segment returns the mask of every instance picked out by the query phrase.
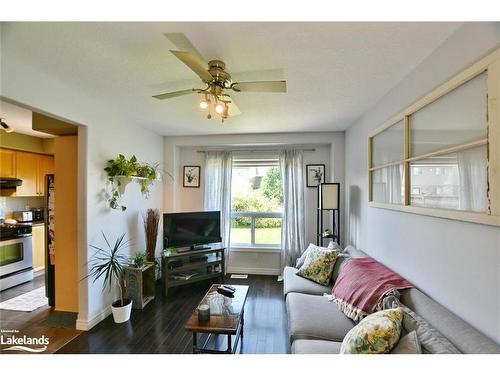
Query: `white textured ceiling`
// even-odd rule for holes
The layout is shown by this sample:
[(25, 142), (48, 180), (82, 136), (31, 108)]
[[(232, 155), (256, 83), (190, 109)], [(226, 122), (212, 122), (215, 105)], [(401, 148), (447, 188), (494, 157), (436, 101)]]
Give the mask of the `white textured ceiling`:
[(32, 111), (10, 103), (0, 100), (0, 117), (5, 120), (8, 125), (13, 128), (14, 132), (17, 133), (33, 136), (41, 138), (50, 138), (55, 137), (43, 132), (36, 131), (32, 129)]
[[(329, 23), (166, 23), (26, 23), (4, 24), (2, 30), (2, 43), (11, 51), (52, 74), (73, 88), (96, 98), (129, 116), (132, 121), (163, 135), (275, 132), (303, 132), (343, 130), (371, 107), (459, 27), (461, 23), (373, 23), (359, 22)], [(287, 80), (288, 93), (234, 93), (233, 97), (241, 110), (241, 115), (230, 119), (222, 125), (217, 119), (208, 120), (198, 106), (200, 98), (194, 95), (159, 101), (150, 96), (163, 92), (202, 86), (197, 76), (168, 51), (175, 47), (162, 35), (167, 32), (184, 32), (207, 60), (215, 58), (222, 59), (235, 80)]]

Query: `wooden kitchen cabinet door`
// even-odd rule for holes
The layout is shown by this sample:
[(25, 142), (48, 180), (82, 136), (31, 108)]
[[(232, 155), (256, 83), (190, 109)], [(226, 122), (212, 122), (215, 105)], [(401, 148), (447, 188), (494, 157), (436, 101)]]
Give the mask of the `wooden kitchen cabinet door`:
[(45, 225), (37, 225), (32, 227), (33, 264), (34, 271), (42, 270), (45, 266)]
[(38, 196), (38, 168), (39, 156), (38, 154), (23, 152), (16, 152), (16, 177), (22, 180), (22, 185), (16, 188), (16, 196)]
[(0, 149), (0, 177), (4, 177), (15, 178), (16, 176), (16, 152), (11, 150), (4, 149)]
[(53, 174), (55, 170), (54, 163), (54, 157), (47, 155), (39, 155), (38, 172), (37, 187), (38, 195), (45, 196), (45, 175), (49, 174)]

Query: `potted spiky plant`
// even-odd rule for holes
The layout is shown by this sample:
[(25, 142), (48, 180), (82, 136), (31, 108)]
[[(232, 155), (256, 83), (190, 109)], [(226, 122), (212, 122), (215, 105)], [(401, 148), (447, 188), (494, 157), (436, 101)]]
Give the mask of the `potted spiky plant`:
[(102, 233), (106, 246), (102, 247), (88, 245), (96, 251), (90, 262), (90, 269), (87, 277), (92, 277), (95, 283), (98, 279), (103, 278), (103, 293), (108, 287), (111, 292), (115, 283), (118, 287), (119, 291), (119, 299), (113, 302), (111, 306), (113, 317), (115, 323), (122, 323), (128, 321), (130, 317), (132, 305), (132, 299), (124, 299), (123, 284), (123, 267), (129, 263), (129, 258), (121, 253), (122, 250), (129, 246), (129, 241), (124, 241), (125, 233), (118, 237), (112, 246), (103, 232)]

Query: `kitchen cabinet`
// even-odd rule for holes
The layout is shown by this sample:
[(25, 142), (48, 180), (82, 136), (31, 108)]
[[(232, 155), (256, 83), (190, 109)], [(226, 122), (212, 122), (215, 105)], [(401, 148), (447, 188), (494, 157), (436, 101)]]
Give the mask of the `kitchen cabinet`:
[(54, 164), (54, 156), (21, 151), (10, 150), (6, 149), (0, 149), (1, 165), (1, 177), (13, 177), (23, 180), (22, 185), (11, 191), (2, 192), (3, 195), (22, 197), (41, 196), (45, 196), (45, 175), (54, 173), (55, 169)]
[(15, 196), (21, 197), (26, 196), (35, 196), (39, 195), (37, 182), (38, 176), (38, 165), (39, 155), (37, 154), (25, 152), (16, 152), (16, 177), (22, 180), (22, 185), (16, 188)]
[(53, 174), (55, 170), (54, 161), (54, 157), (47, 155), (39, 155), (38, 165), (38, 169), (37, 188), (38, 195), (45, 196), (45, 175), (49, 174)]
[(0, 177), (7, 177), (12, 178), (16, 177), (16, 152), (11, 150), (5, 149), (0, 149)]
[(34, 225), (32, 228), (32, 232), (33, 262), (33, 268), (35, 272), (44, 269), (45, 265), (45, 225)]

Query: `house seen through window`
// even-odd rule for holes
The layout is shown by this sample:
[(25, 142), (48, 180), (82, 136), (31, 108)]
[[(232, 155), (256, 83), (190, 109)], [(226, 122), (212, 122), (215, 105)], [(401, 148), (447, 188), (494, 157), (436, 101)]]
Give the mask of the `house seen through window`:
[(253, 247), (281, 247), (281, 233), (283, 202), (283, 194), (280, 168), (278, 158), (274, 159), (237, 159), (233, 161), (231, 194), (232, 206), (232, 222), (230, 238), (232, 246)]

